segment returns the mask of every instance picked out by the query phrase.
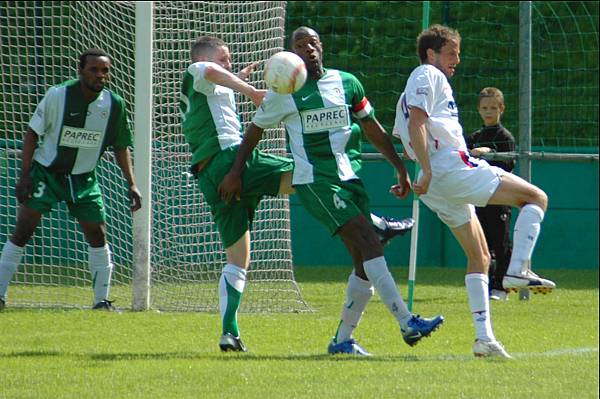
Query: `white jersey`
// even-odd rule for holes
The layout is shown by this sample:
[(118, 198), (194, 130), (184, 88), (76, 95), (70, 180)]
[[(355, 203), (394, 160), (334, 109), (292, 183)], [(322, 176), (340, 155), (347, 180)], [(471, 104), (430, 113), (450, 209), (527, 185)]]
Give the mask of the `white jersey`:
[(392, 135), (401, 139), (407, 153), (411, 159), (416, 160), (416, 156), (410, 142), (408, 127), (409, 108), (416, 107), (426, 112), (428, 116), (426, 125), (429, 156), (441, 150), (468, 151), (463, 135), (463, 131), (459, 121), (458, 108), (454, 99), (452, 89), (445, 75), (434, 66), (427, 63), (416, 68), (409, 77), (406, 87), (397, 104), (395, 123)]

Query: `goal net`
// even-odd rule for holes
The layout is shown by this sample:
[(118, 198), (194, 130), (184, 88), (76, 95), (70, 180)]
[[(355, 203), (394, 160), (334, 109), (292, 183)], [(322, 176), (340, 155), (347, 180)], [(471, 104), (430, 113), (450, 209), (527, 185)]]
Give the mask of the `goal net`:
[[(283, 48), (285, 2), (153, 2), (152, 135), (151, 308), (175, 311), (214, 311), (218, 309), (217, 282), (225, 260), (223, 248), (209, 210), (189, 170), (190, 154), (180, 129), (179, 88), (183, 72), (189, 64), (190, 44), (201, 35), (219, 36), (229, 44), (234, 72), (255, 61), (262, 61)], [(32, 113), (48, 87), (76, 77), (78, 57), (87, 48), (100, 47), (113, 57), (113, 71), (109, 87), (124, 97), (133, 122), (135, 75), (135, 2), (2, 2), (0, 6), (0, 34), (3, 38), (0, 51), (0, 89), (3, 93), (0, 102), (0, 242), (5, 242), (12, 232), (18, 208), (13, 189), (19, 175), (21, 139)], [(46, 215), (26, 249), (26, 253), (9, 289), (7, 299), (9, 306), (62, 307), (88, 307), (92, 301), (91, 279), (87, 261), (87, 244), (75, 221), (70, 217), (64, 204), (59, 204), (50, 214)], [(241, 310), (249, 312), (283, 312), (309, 310), (294, 280), (290, 238), (289, 205), (286, 197), (264, 199), (256, 214), (251, 233), (252, 241), (251, 269), (248, 275), (249, 282)], [(131, 213), (128, 208), (125, 183), (111, 153), (107, 153), (97, 169), (106, 207), (108, 238), (113, 254), (114, 269), (111, 296), (119, 307), (128, 307), (132, 302), (133, 253)], [(267, 132), (260, 149), (273, 153), (285, 154), (285, 136), (280, 128)], [(237, 97), (242, 122), (249, 123), (255, 107), (243, 97)], [(260, 73), (256, 72), (249, 78), (252, 84), (264, 87)]]

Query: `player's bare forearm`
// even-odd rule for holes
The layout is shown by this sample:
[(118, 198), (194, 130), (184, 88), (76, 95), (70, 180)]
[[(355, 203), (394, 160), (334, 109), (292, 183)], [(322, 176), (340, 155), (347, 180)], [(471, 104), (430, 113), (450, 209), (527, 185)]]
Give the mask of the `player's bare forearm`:
[(243, 94), (250, 98), (257, 107), (261, 103), (266, 91), (257, 89), (232, 73), (216, 64), (212, 64), (206, 68), (205, 75), (206, 79), (218, 85), (226, 87)]
[(21, 158), (21, 176), (29, 176), (31, 168), (33, 156), (38, 140), (38, 135), (30, 128), (28, 128), (23, 142)]
[(228, 174), (224, 178), (218, 188), (221, 199), (226, 202), (230, 202), (235, 199), (239, 200), (243, 189), (241, 177), (245, 167), (246, 162), (254, 149), (258, 144), (262, 136), (263, 129), (251, 123), (245, 132), (244, 137), (236, 155), (236, 157)]
[(38, 140), (38, 135), (30, 128), (28, 128), (23, 142), (21, 158), (21, 170), (20, 177), (16, 184), (15, 189), (17, 199), (19, 203), (22, 203), (31, 197), (33, 190), (33, 186), (30, 174), (33, 156)]
[(135, 183), (132, 166), (130, 153), (128, 147), (123, 149), (114, 149), (115, 159), (117, 164), (121, 170), (124, 177), (128, 185), (128, 197), (130, 201), (130, 208), (133, 212), (141, 208), (141, 203), (142, 197)]

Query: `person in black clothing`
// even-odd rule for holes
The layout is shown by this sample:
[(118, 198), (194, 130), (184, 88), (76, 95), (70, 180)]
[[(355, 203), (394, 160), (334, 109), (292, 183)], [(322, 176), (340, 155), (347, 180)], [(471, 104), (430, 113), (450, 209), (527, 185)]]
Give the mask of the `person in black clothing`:
[[(490, 292), (490, 299), (499, 300), (508, 300), (507, 293), (504, 289), (502, 283), (503, 278), (507, 271), (512, 253), (512, 244), (509, 233), (511, 221), (511, 207), (502, 205), (489, 205), (485, 207), (477, 207), (476, 212), (482, 226), (492, 258), (489, 270)], [(484, 123), (483, 127), (468, 137), (466, 142), (472, 156), (478, 157), (489, 152), (513, 152), (515, 148), (515, 141), (513, 135), (499, 122), (505, 109), (503, 93), (499, 89), (492, 87), (486, 87), (479, 93), (478, 111)], [(506, 161), (489, 161), (490, 164), (501, 168), (511, 173), (515, 163), (513, 159)]]

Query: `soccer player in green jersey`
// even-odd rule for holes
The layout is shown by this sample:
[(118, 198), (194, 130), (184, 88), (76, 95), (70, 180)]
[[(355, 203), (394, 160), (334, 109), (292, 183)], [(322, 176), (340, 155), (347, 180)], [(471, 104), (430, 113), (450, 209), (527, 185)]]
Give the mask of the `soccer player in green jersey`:
[(234, 202), (227, 203), (221, 200), (217, 190), (218, 185), (229, 170), (242, 140), (242, 126), (237, 113), (234, 90), (250, 98), (257, 106), (262, 100), (266, 91), (257, 89), (245, 82), (245, 78), (253, 71), (255, 63), (242, 70), (238, 77), (232, 73), (229, 49), (225, 42), (218, 38), (205, 36), (198, 39), (193, 45), (191, 51), (192, 64), (188, 67), (182, 82), (180, 107), (182, 118), (182, 129), (192, 153), (192, 170), (198, 181), (199, 186), (210, 209), (226, 252), (226, 262), (219, 281), (219, 304), (222, 323), (222, 334), (219, 344), (222, 351), (247, 351), (241, 339), (237, 319), (237, 313), (245, 286), (247, 270), (250, 262), (250, 236), (249, 229), (256, 209), (262, 197), (268, 195), (288, 194), (292, 192), (291, 183), (292, 160), (254, 150), (251, 154), (243, 181), (245, 192)]
[(79, 78), (50, 88), (38, 106), (30, 122), (24, 140), (22, 152), (21, 174), (16, 186), (16, 195), (20, 205), (13, 234), (4, 246), (0, 258), (0, 311), (5, 305), (8, 285), (20, 262), (26, 245), (40, 222), (43, 214), (48, 213), (57, 202), (65, 201), (70, 213), (78, 222), (89, 245), (88, 259), (93, 281), (94, 298), (93, 309), (113, 310), (111, 303), (108, 299), (111, 275), (113, 268), (110, 248), (106, 241), (105, 211), (102, 197), (95, 175), (95, 169), (100, 158), (107, 148), (113, 148), (116, 161), (127, 181), (131, 212), (141, 208), (141, 196), (134, 182), (129, 149), (133, 140), (123, 99), (105, 88), (111, 72), (111, 58), (100, 49), (90, 49), (79, 56)]
[(308, 78), (304, 87), (294, 94), (282, 95), (269, 91), (248, 128), (231, 169), (219, 187), (219, 192), (226, 203), (234, 203), (247, 190), (241, 178), (245, 173), (246, 163), (260, 139), (264, 129), (284, 123), (295, 164), (292, 183), (304, 207), (329, 229), (331, 234), (340, 236), (353, 259), (354, 270), (349, 279), (340, 323), (335, 336), (328, 348), (329, 353), (369, 355), (352, 336), (370, 299), (376, 290), (398, 322), (405, 342), (412, 346), (439, 327), (443, 320), (442, 316), (426, 319), (410, 314), (388, 269), (383, 253), (383, 248), (369, 220), (368, 197), (346, 150), (346, 145), (352, 134), (352, 121), (358, 121), (365, 135), (396, 169), (398, 180), (390, 191), (400, 198), (405, 198), (411, 188), (407, 173), (388, 136), (375, 117), (361, 83), (352, 74), (332, 69), (324, 69), (322, 61), (322, 45), (318, 34), (312, 28), (300, 27), (291, 36), (291, 48), (306, 63)]

